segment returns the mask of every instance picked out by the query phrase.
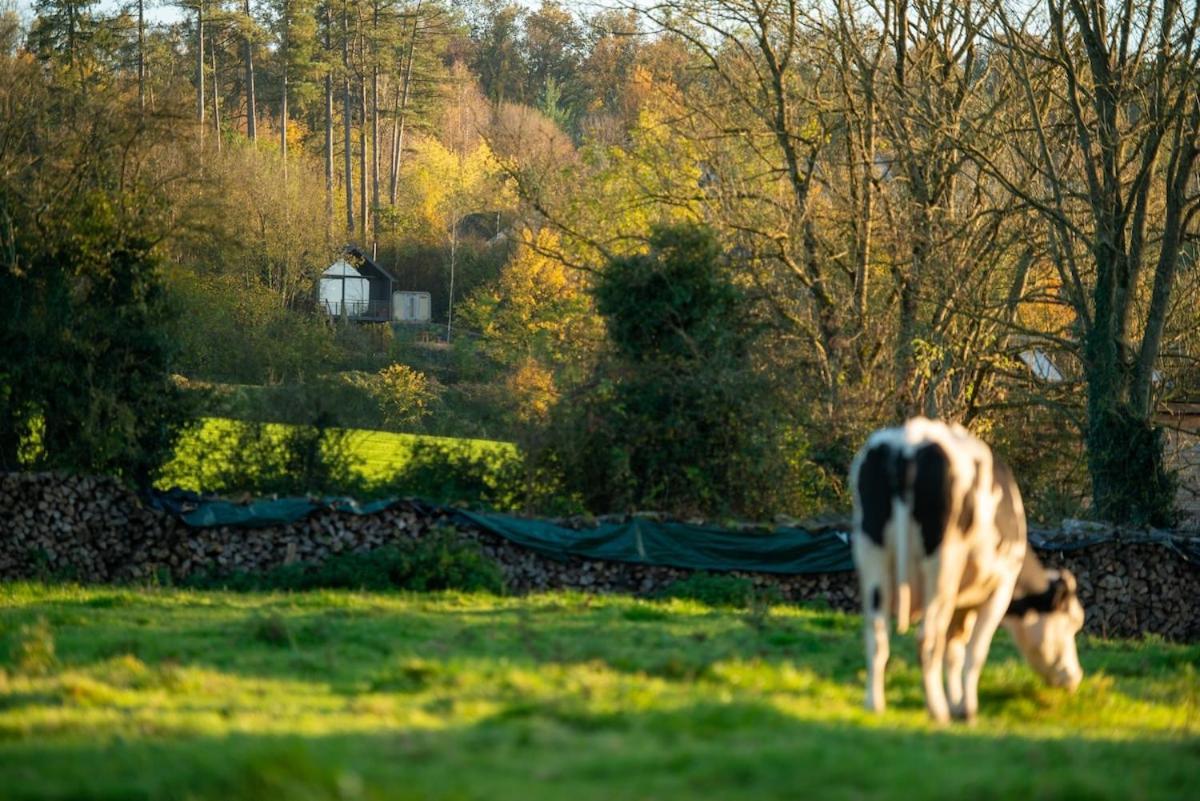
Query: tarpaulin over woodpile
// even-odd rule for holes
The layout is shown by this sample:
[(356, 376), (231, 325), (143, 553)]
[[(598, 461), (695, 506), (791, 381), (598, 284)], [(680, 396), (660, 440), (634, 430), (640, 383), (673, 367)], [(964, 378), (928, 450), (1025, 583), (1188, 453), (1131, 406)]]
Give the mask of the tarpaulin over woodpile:
[[(482, 529), (543, 555), (561, 560), (571, 556), (602, 560), (716, 571), (734, 570), (786, 574), (838, 572), (854, 569), (847, 531), (834, 529), (808, 530), (791, 526), (740, 530), (637, 516), (578, 529), (547, 521), (440, 507), (411, 500), (389, 499), (362, 503), (346, 498), (293, 498), (265, 499), (242, 503), (204, 498), (189, 492), (155, 493), (147, 499), (154, 507), (173, 513), (191, 527), (227, 526), (252, 528), (291, 523), (318, 511), (328, 510), (357, 515), (371, 515), (400, 504), (417, 505), (462, 525)], [(1032, 531), (1029, 540), (1042, 550), (1068, 551), (1112, 541), (1160, 544), (1192, 563), (1200, 565), (1200, 539), (1181, 537), (1164, 532), (1135, 532), (1095, 531), (1079, 533)]]

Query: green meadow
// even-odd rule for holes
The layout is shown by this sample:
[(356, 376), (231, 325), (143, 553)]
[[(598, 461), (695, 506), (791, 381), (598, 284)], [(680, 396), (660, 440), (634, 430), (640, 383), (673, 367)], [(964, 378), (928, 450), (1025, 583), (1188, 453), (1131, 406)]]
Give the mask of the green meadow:
[(1200, 779), (1200, 646), (1080, 639), (1087, 679), (1075, 695), (1042, 687), (1002, 633), (984, 675), (979, 724), (938, 729), (925, 720), (912, 639), (894, 642), (886, 715), (873, 717), (860, 710), (862, 661), (857, 617), (786, 604), (733, 610), (678, 600), (659, 602), (561, 592), (523, 598), (484, 595), (331, 593), (261, 594), (9, 584), (0, 592), (0, 799), (474, 799), (498, 801), (719, 798), (724, 799), (1138, 799), (1191, 797)]
[[(513, 455), (517, 452), (511, 443), (473, 439), (461, 439), (362, 429), (338, 429), (344, 433), (351, 473), (369, 485), (383, 483), (395, 476), (409, 461), (415, 446), (422, 444), (456, 449), (470, 455), (480, 457)], [(209, 417), (202, 420), (200, 425), (183, 436), (176, 448), (175, 456), (164, 468), (159, 484), (163, 488), (175, 486), (194, 491), (206, 490), (206, 476), (225, 466), (231, 456), (229, 443), (237, 439), (238, 427), (248, 425), (235, 420)], [(281, 441), (292, 426), (278, 423), (261, 424), (266, 438)]]

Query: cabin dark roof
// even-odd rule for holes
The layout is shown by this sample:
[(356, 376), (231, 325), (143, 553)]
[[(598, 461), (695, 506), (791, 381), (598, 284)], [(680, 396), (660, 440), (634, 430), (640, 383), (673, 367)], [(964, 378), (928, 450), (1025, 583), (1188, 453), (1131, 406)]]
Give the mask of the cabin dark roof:
[(343, 257), (348, 257), (352, 262), (353, 266), (366, 276), (373, 272), (379, 277), (385, 278), (394, 283), (398, 280), (392, 272), (378, 264), (369, 257), (358, 247), (348, 244), (343, 250)]

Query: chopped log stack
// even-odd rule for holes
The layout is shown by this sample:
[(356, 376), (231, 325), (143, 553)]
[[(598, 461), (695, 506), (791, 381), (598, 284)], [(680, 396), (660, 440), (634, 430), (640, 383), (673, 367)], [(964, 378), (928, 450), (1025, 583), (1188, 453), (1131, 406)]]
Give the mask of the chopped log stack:
[[(319, 561), (340, 552), (372, 550), (405, 538), (418, 538), (434, 527), (453, 525), (500, 565), (510, 592), (525, 593), (557, 588), (650, 595), (693, 572), (686, 569), (571, 558), (559, 562), (418, 504), (402, 503), (370, 516), (322, 510), (293, 523), (256, 528), (190, 528), (170, 514), (146, 507), (138, 496), (110, 478), (48, 474), (0, 473), (0, 580), (67, 578), (86, 583), (163, 583), (181, 579), (201, 570), (255, 572), (293, 561)], [(1063, 552), (1040, 552), (1047, 565), (1070, 568), (1078, 578), (1080, 596), (1087, 612), (1086, 631), (1106, 637), (1135, 637), (1152, 633), (1173, 641), (1200, 641), (1200, 569), (1163, 545), (1111, 542)], [(761, 589), (772, 587), (784, 601), (822, 602), (837, 610), (857, 611), (857, 585), (852, 572), (788, 575), (738, 572)]]

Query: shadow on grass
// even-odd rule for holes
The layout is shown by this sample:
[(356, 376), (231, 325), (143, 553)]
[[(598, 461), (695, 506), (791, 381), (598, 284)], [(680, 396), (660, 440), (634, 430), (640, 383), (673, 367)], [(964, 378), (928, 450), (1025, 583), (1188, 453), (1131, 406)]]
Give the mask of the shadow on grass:
[(929, 731), (888, 729), (886, 723), (828, 724), (797, 719), (765, 703), (703, 703), (672, 710), (593, 714), (557, 704), (515, 704), (474, 725), (437, 731), (382, 730), (358, 734), (116, 740), (104, 743), (0, 742), (0, 788), (11, 801), (39, 799), (276, 799), (463, 799), (533, 801), (568, 798), (575, 801), (621, 798), (822, 799), (969, 799), (1180, 798), (1194, 791), (1200, 757), (1198, 740), (1141, 742), (1043, 738), (956, 730)]

